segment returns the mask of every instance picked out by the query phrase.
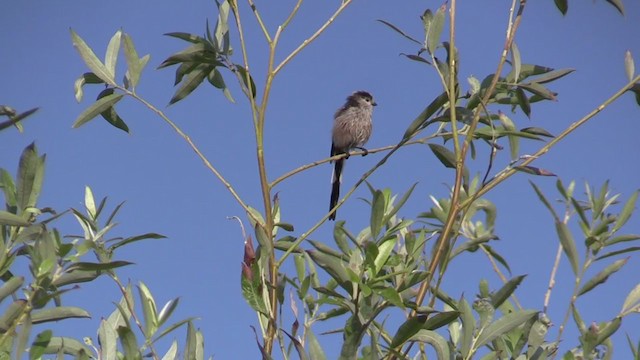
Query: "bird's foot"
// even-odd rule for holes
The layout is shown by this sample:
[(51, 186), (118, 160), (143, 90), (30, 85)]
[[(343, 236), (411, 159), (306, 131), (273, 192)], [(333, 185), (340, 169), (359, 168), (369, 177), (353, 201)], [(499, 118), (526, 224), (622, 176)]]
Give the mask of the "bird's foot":
[(369, 154), (368, 150), (366, 148), (360, 147), (356, 147), (356, 149), (358, 149), (364, 152), (363, 153), (362, 155), (363, 157)]

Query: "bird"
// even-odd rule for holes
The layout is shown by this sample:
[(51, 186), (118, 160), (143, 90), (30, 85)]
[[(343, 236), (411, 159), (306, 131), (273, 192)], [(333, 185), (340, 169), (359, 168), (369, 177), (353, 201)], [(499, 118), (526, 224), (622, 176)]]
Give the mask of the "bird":
[(330, 201), (330, 210), (329, 220), (335, 220), (337, 211), (333, 209), (338, 204), (341, 179), (345, 160), (349, 157), (349, 151), (353, 149), (358, 149), (364, 151), (363, 156), (367, 155), (368, 151), (363, 147), (370, 137), (372, 132), (372, 122), (373, 108), (378, 105), (374, 100), (373, 96), (367, 91), (356, 91), (346, 98), (345, 104), (337, 110), (334, 116), (334, 121), (332, 131), (331, 157), (342, 154), (346, 154), (346, 156), (334, 161), (334, 168), (332, 176), (332, 187)]

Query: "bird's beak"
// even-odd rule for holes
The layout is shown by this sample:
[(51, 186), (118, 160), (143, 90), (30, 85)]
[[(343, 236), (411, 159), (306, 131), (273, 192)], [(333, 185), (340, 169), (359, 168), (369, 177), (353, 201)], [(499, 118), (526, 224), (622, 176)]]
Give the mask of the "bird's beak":
[(374, 106), (377, 106), (377, 102), (373, 101), (375, 102), (372, 102), (373, 107)]

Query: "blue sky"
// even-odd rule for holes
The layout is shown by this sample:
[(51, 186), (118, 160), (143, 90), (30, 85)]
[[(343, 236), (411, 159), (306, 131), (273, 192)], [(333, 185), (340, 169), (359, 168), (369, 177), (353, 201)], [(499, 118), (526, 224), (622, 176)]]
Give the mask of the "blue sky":
[[(118, 104), (118, 110), (131, 129), (130, 136), (97, 119), (77, 130), (70, 125), (100, 90), (86, 87), (84, 102), (76, 104), (72, 83), (87, 69), (72, 46), (68, 28), (73, 28), (101, 57), (112, 34), (120, 28), (132, 36), (140, 55), (152, 54), (137, 91), (178, 123), (250, 204), (261, 209), (251, 118), (247, 104), (235, 83), (230, 88), (238, 102), (230, 104), (218, 90), (206, 86), (169, 108), (175, 69), (153, 70), (169, 55), (184, 47), (184, 43), (161, 34), (177, 31), (203, 34), (206, 19), (213, 23), (217, 15), (214, 1), (142, 1), (130, 2), (8, 2), (1, 7), (0, 101), (21, 111), (38, 106), (41, 110), (24, 124), (26, 132), (3, 131), (0, 143), (0, 166), (14, 172), (22, 149), (35, 140), (41, 152), (48, 154), (45, 184), (39, 205), (62, 209), (82, 206), (84, 186), (90, 185), (97, 197), (109, 196), (111, 206), (127, 200), (113, 235), (125, 236), (148, 232), (164, 233), (169, 239), (144, 242), (125, 248), (120, 257), (137, 264), (121, 271), (121, 278), (145, 282), (160, 302), (182, 297), (175, 319), (196, 315), (205, 337), (206, 353), (219, 359), (259, 357), (250, 326), (256, 324), (255, 317), (240, 295), (239, 279), (242, 239), (238, 224), (227, 216), (245, 217), (240, 207), (181, 139), (155, 115), (128, 98)], [(266, 150), (269, 175), (272, 179), (293, 168), (329, 156), (332, 115), (354, 89), (371, 91), (379, 105), (374, 114), (374, 133), (367, 147), (374, 148), (396, 143), (412, 120), (442, 89), (434, 69), (397, 55), (416, 51), (415, 46), (375, 20), (384, 18), (419, 38), (423, 35), (419, 15), (427, 8), (436, 9), (441, 3), (418, 1), (356, 1), (327, 31), (289, 64), (274, 82), (266, 128)], [(603, 1), (571, 4), (567, 17), (562, 17), (550, 0), (529, 3), (516, 40), (524, 62), (558, 68), (575, 68), (576, 72), (550, 85), (558, 94), (558, 101), (534, 105), (531, 120), (520, 113), (508, 114), (519, 128), (536, 125), (556, 134), (594, 108), (625, 84), (624, 51), (631, 50), (640, 64), (640, 4), (627, 0), (624, 18)], [(557, 173), (566, 182), (577, 180), (577, 194), (583, 193), (585, 180), (597, 188), (610, 178), (612, 191), (626, 198), (640, 186), (637, 157), (640, 110), (631, 95), (626, 95), (533, 164)], [(529, 274), (517, 295), (526, 308), (541, 309), (557, 244), (552, 218), (534, 194), (527, 181), (532, 180), (552, 199), (558, 198), (554, 178), (533, 178), (523, 174), (513, 177), (486, 196), (498, 206), (497, 234), (502, 239), (493, 246), (509, 260), (514, 275)], [(481, 79), (495, 70), (504, 38), (509, 5), (494, 0), (459, 4), (457, 39), (462, 87), (470, 75)], [(445, 197), (454, 174), (441, 166), (425, 145), (402, 149), (369, 180), (375, 186), (403, 194), (415, 181), (419, 184), (400, 216), (413, 217), (432, 206), (428, 196)], [(286, 181), (278, 187), (284, 221), (295, 224), (295, 235), (302, 233), (326, 213), (330, 187), (331, 166), (322, 165)], [(587, 322), (611, 320), (619, 310), (625, 295), (637, 284), (640, 267), (637, 255), (632, 255), (630, 262), (608, 282), (578, 302)], [(66, 304), (84, 306), (92, 313), (94, 319), (67, 321), (57, 335), (94, 336), (100, 317), (108, 316), (119, 297), (116, 287), (105, 278), (68, 295)], [(442, 287), (452, 295), (473, 299), (480, 279), (487, 278), (494, 289), (500, 283), (482, 254), (465, 255), (455, 261)], [(307, 2), (282, 37), (277, 58), (282, 59), (327, 19), (339, 2)], [(267, 46), (246, 6), (243, 15), (252, 70), (259, 89), (263, 83)], [(560, 323), (568, 302), (572, 281), (568, 263), (563, 260), (549, 312), (554, 323)], [(357, 198), (370, 196), (363, 187), (337, 213), (354, 233), (368, 225), (368, 207)], [(348, 160), (344, 175), (345, 186), (349, 186), (383, 156), (379, 153)], [(258, 5), (272, 32), (294, 2), (290, 1)], [(332, 224), (326, 223), (311, 237), (331, 244)], [(81, 233), (70, 216), (57, 223), (64, 234)], [(624, 320), (622, 328), (638, 340), (638, 316)], [(330, 355), (337, 353), (338, 334), (321, 337)], [(640, 234), (640, 226), (636, 216), (623, 231)], [(628, 354), (626, 343), (620, 335), (616, 338), (617, 354)], [(522, 154), (533, 153), (541, 143), (523, 143)], [(508, 165), (507, 151), (496, 160), (495, 170)], [(569, 331), (563, 345), (576, 345), (575, 332)], [(240, 62), (239, 45), (235, 40), (236, 62)], [(121, 57), (119, 68), (121, 78), (125, 61)]]

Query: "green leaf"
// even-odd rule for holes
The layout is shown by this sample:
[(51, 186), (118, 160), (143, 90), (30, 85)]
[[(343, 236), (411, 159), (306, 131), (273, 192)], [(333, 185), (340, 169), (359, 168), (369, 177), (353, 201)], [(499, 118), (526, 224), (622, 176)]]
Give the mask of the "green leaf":
[(401, 324), (396, 332), (390, 345), (390, 347), (395, 348), (402, 345), (413, 336), (417, 334), (419, 330), (423, 329), (423, 327), (428, 318), (427, 315), (420, 315), (411, 317)]
[(105, 82), (97, 76), (91, 72), (87, 72), (82, 75), (75, 81), (74, 86), (74, 91), (76, 102), (80, 103), (83, 97), (83, 86), (86, 84), (100, 84)]
[(605, 0), (612, 5), (619, 11), (621, 15), (624, 15), (624, 10), (623, 3), (620, 1), (622, 0)]
[(73, 45), (79, 53), (81, 57), (85, 63), (92, 72), (106, 83), (115, 87), (116, 83), (114, 77), (109, 71), (107, 67), (100, 61), (93, 51), (76, 32), (70, 29)]
[(177, 307), (179, 303), (179, 298), (177, 298), (169, 301), (165, 304), (158, 315), (158, 327), (162, 326), (169, 318)]
[(206, 77), (210, 70), (209, 66), (205, 65), (199, 65), (196, 69), (189, 73), (183, 81), (178, 89), (170, 100), (169, 105), (173, 104), (183, 99), (194, 91), (203, 81)]
[(436, 10), (436, 12), (431, 22), (428, 27), (428, 31), (426, 35), (426, 47), (430, 54), (434, 54), (437, 46), (440, 42), (440, 38), (444, 26), (446, 6), (446, 2)]
[(603, 283), (607, 280), (609, 276), (621, 269), (627, 262), (629, 258), (625, 258), (616, 261), (608, 266), (584, 284), (576, 296), (580, 296), (590, 291), (597, 286)]
[(32, 224), (28, 221), (24, 220), (23, 217), (4, 211), (0, 210), (0, 225), (15, 226), (26, 227), (30, 225)]
[(561, 78), (575, 71), (575, 69), (559, 69), (557, 70), (549, 71), (535, 78), (534, 82), (538, 84), (541, 84), (550, 82)]
[(137, 340), (134, 333), (129, 327), (122, 327), (117, 328), (118, 337), (122, 345), (124, 355), (124, 359), (131, 360), (142, 360), (142, 356), (141, 352), (137, 349)]
[(561, 244), (566, 255), (571, 265), (571, 267), (575, 275), (577, 275), (579, 270), (579, 260), (576, 246), (575, 241), (567, 225), (564, 223), (556, 220), (555, 223), (556, 230)]
[[(515, 160), (518, 159), (519, 149), (519, 141), (518, 137), (514, 136), (508, 135), (509, 146), (510, 150), (511, 160)], [(512, 120), (503, 113), (499, 111), (499, 120), (507, 131), (511, 131), (516, 132), (516, 127)]]
[(115, 78), (115, 73), (118, 55), (119, 53), (122, 34), (122, 30), (118, 30), (111, 38), (106, 51), (105, 58), (105, 66), (111, 78)]
[(47, 347), (52, 337), (52, 330), (46, 330), (36, 335), (36, 336), (29, 350), (29, 359), (32, 360), (41, 359), (44, 354)]
[(635, 191), (627, 201), (624, 206), (622, 211), (619, 215), (612, 229), (612, 233), (616, 232), (623, 226), (624, 226), (631, 216), (635, 208), (639, 193), (639, 191)]
[(639, 306), (640, 306), (640, 283), (638, 283), (629, 293), (626, 298), (623, 304), (621, 311), (621, 315), (631, 311)]
[(471, 308), (466, 300), (463, 297), (458, 303), (458, 311), (460, 312), (460, 316), (462, 331), (459, 348), (461, 353), (464, 358), (468, 357), (471, 351), (471, 347), (474, 336), (473, 335), (476, 327), (476, 323)]
[(528, 98), (524, 92), (521, 88), (516, 88), (515, 93), (516, 91), (516, 97), (518, 101), (518, 104), (527, 117), (530, 118), (531, 116), (531, 106)]
[(518, 171), (533, 175), (542, 176), (557, 176), (557, 175), (545, 169), (531, 166), (514, 166), (513, 168)]
[(178, 351), (178, 345), (176, 340), (175, 339), (169, 349), (162, 358), (162, 360), (176, 360), (179, 358), (177, 357)]
[(25, 148), (20, 158), (16, 186), (16, 197), (19, 215), (23, 213), (30, 207), (35, 207), (41, 190), (44, 173), (44, 166), (45, 156), (39, 157), (35, 143), (32, 143)]
[(377, 21), (387, 26), (401, 35), (411, 41), (420, 45), (422, 45), (422, 43), (412, 37), (408, 35), (403, 31), (394, 25), (384, 20), (378, 19), (377, 20)]
[(557, 8), (562, 14), (562, 15), (566, 15), (568, 8), (568, 0), (554, 0), (555, 4)]
[(476, 342), (475, 347), (477, 349), (491, 342), (498, 337), (509, 332), (510, 331), (528, 321), (533, 317), (537, 316), (538, 312), (537, 310), (525, 310), (511, 313), (505, 315), (499, 319), (487, 326), (479, 335)]
[(242, 81), (245, 87), (249, 92), (254, 99), (256, 95), (256, 86), (253, 79), (243, 66), (239, 64), (235, 64), (234, 67), (237, 72), (239, 77)]
[(110, 323), (103, 319), (100, 323), (100, 326), (98, 330), (98, 337), (100, 345), (101, 354), (100, 358), (106, 360), (116, 360), (118, 352), (117, 351), (117, 334), (115, 330)]
[(448, 94), (445, 92), (443, 92), (430, 103), (416, 118), (406, 130), (403, 136), (403, 141), (408, 140), (429, 124), (428, 119), (439, 110), (448, 102)]
[(426, 330), (435, 330), (443, 326), (451, 324), (454, 321), (461, 315), (458, 311), (443, 311), (445, 312), (440, 312), (428, 318), (428, 319), (424, 324), (423, 328)]
[(540, 84), (536, 82), (525, 84), (517, 84), (517, 86), (534, 94), (540, 96), (545, 99), (550, 100), (557, 100), (556, 97), (557, 94), (549, 90)]
[(15, 301), (9, 305), (5, 310), (4, 308), (4, 313), (0, 317), (0, 332), (5, 333), (13, 326), (15, 321), (24, 314), (27, 304), (26, 300), (21, 299)]
[(309, 354), (311, 360), (326, 360), (327, 358), (322, 347), (317, 338), (313, 332), (311, 328), (306, 331), (307, 341), (307, 346)]
[(24, 276), (13, 276), (0, 287), (0, 302), (16, 292), (21, 288), (24, 283)]
[(125, 58), (127, 62), (128, 68), (127, 76), (130, 86), (135, 89), (139, 81), (141, 74), (142, 68), (144, 67), (143, 62), (139, 58), (132, 39), (128, 34), (124, 34), (124, 44)]
[(375, 242), (377, 238), (384, 224), (383, 221), (385, 209), (385, 197), (382, 191), (376, 190), (373, 196), (372, 204), (371, 208), (370, 223), (371, 235)]
[(29, 339), (31, 334), (32, 324), (31, 318), (28, 312), (21, 319), (19, 328), (17, 330), (18, 334), (16, 344), (15, 342), (14, 354), (16, 359), (22, 359), (23, 355), (26, 350)]
[(75, 356), (79, 359), (89, 359), (88, 355), (93, 353), (89, 347), (75, 339), (71, 338), (63, 337), (51, 337), (51, 338), (44, 352), (46, 354), (67, 354)]
[[(124, 120), (116, 113), (115, 107), (111, 106), (106, 110), (99, 114), (113, 126), (126, 132), (129, 133), (129, 129)], [(98, 95), (97, 100), (99, 100), (104, 97), (114, 94), (114, 89), (112, 88), (105, 89)]]
[(440, 335), (434, 331), (426, 330), (421, 330), (409, 340), (430, 344), (435, 350), (437, 355), (437, 359), (449, 359), (451, 358), (448, 344), (446, 340)]
[(69, 272), (80, 270), (86, 271), (105, 270), (109, 270), (117, 268), (134, 264), (134, 263), (126, 261), (114, 261), (106, 263), (98, 263), (80, 262), (74, 263), (65, 270)]
[(43, 309), (32, 312), (32, 321), (34, 324), (38, 324), (47, 322), (58, 321), (70, 318), (90, 318), (91, 316), (87, 311), (83, 309), (78, 307), (68, 306), (55, 306), (57, 307)]
[(511, 50), (510, 55), (511, 53), (512, 64), (511, 64), (513, 68), (512, 71), (516, 80), (520, 77), (521, 65), (522, 67), (520, 52), (514, 40), (511, 45)]
[(503, 302), (507, 300), (520, 284), (524, 279), (527, 275), (520, 275), (522, 276), (517, 276), (511, 279), (504, 284), (498, 291), (491, 295), (491, 303), (493, 307), (497, 309)]
[(143, 312), (144, 324), (144, 334), (146, 338), (150, 338), (154, 335), (158, 328), (158, 316), (156, 304), (152, 294), (146, 285), (141, 281), (138, 286), (139, 294), (141, 301), (142, 308)]
[(165, 236), (160, 234), (154, 233), (147, 233), (145, 234), (139, 235), (131, 237), (126, 238), (123, 240), (119, 241), (113, 245), (109, 248), (112, 251), (118, 248), (131, 243), (147, 239), (164, 239), (167, 237)]
[(94, 118), (98, 115), (108, 110), (123, 98), (124, 94), (112, 94), (103, 97), (98, 100), (92, 105), (80, 114), (76, 119), (72, 127), (77, 128), (83, 125)]
[(542, 128), (534, 127), (528, 127), (520, 129), (520, 132), (523, 132), (535, 135), (543, 136), (553, 138), (554, 136), (546, 130)]
[(427, 144), (431, 150), (445, 167), (450, 168), (454, 168), (455, 170), (456, 164), (456, 157), (454, 153), (444, 146), (437, 144)]

